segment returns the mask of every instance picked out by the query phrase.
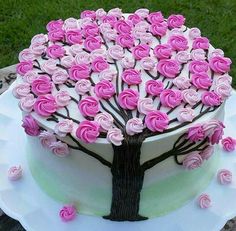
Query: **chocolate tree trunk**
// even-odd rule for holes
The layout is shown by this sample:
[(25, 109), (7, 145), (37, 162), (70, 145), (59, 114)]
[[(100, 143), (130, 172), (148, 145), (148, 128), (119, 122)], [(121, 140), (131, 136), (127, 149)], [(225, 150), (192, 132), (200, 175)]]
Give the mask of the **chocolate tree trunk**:
[(103, 217), (106, 219), (117, 221), (136, 221), (148, 219), (140, 215), (139, 214), (140, 193), (143, 185), (144, 173), (141, 168), (140, 163), (141, 146), (142, 146), (143, 139), (141, 135), (137, 135), (135, 136), (128, 136), (121, 146), (113, 146), (114, 152), (114, 156), (111, 170), (113, 178), (112, 179), (112, 201), (111, 206), (110, 215)]

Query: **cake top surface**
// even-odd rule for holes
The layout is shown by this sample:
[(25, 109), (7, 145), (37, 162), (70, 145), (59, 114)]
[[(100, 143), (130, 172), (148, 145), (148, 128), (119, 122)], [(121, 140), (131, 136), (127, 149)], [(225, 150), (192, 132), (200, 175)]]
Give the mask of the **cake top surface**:
[(232, 78), (227, 74), (230, 70), (231, 60), (224, 56), (224, 52), (211, 46), (207, 38), (201, 36), (201, 31), (197, 28), (187, 28), (184, 24), (186, 19), (181, 15), (170, 15), (166, 20), (160, 11), (150, 13), (148, 9), (140, 9), (131, 14), (123, 14), (120, 9), (116, 8), (106, 12), (102, 9), (95, 11), (86, 10), (82, 12), (79, 19), (69, 18), (64, 21), (60, 19), (49, 22), (46, 27), (48, 34), (39, 34), (34, 36), (29, 47), (20, 52), (17, 70), (19, 76), (17, 85), (13, 90), (14, 96), (19, 99), (19, 106), (27, 115), (28, 119), (37, 121), (42, 127), (51, 129), (59, 136), (63, 137), (69, 134), (81, 141), (88, 143), (92, 143), (105, 138), (114, 145), (120, 145), (126, 137), (141, 134), (145, 138), (151, 137), (170, 132), (202, 119), (207, 114), (215, 110), (230, 96)]

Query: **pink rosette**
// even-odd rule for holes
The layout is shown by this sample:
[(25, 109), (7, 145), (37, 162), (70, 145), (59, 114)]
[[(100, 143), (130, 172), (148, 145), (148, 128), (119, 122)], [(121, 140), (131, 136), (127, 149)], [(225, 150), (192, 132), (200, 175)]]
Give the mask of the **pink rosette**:
[(209, 49), (209, 45), (210, 45), (208, 38), (204, 37), (198, 37), (194, 39), (192, 46), (193, 49), (200, 49), (198, 48), (206, 50)]
[(145, 115), (152, 111), (154, 111), (154, 107), (153, 100), (150, 98), (143, 98), (138, 100), (137, 108), (139, 112)]
[(205, 91), (207, 92), (203, 92), (201, 96), (202, 103), (207, 106), (219, 106), (221, 104), (221, 100), (220, 95), (219, 95), (216, 93), (212, 91)]
[(149, 10), (145, 8), (141, 8), (137, 10), (136, 9), (135, 14), (139, 15), (142, 19), (143, 19), (147, 18), (149, 14)]
[(106, 60), (102, 57), (96, 57), (92, 62), (91, 66), (93, 71), (96, 72), (100, 72), (106, 69), (108, 69), (109, 65)]
[(90, 53), (90, 61), (93, 61), (95, 58), (100, 57), (104, 58), (106, 61), (107, 57), (107, 50), (102, 48), (94, 50)]
[(65, 52), (65, 50), (62, 46), (58, 45), (52, 45), (48, 47), (46, 51), (48, 57), (55, 59), (59, 58), (64, 56)]
[(169, 123), (169, 119), (166, 113), (156, 110), (155, 110), (148, 113), (147, 114), (145, 118), (145, 123), (148, 129), (152, 131), (153, 132), (162, 132), (166, 129), (167, 129)]
[(112, 29), (107, 29), (103, 34), (105, 40), (109, 42), (111, 41), (115, 41), (116, 40), (118, 35), (116, 30)]
[(195, 142), (203, 140), (206, 136), (203, 125), (199, 124), (198, 124), (196, 125), (195, 125), (189, 128), (188, 131), (187, 137), (190, 141)]
[(25, 112), (31, 112), (33, 110), (33, 106), (36, 100), (37, 99), (35, 99), (33, 94), (31, 94), (27, 95), (27, 96), (20, 99), (19, 104), (20, 109)]
[(174, 79), (173, 80), (173, 84), (178, 88), (182, 90), (185, 89), (189, 88), (191, 85), (190, 81), (187, 77), (181, 76), (179, 76)]
[(153, 51), (154, 55), (159, 59), (167, 59), (171, 56), (172, 50), (170, 45), (168, 44), (160, 44), (156, 46)]
[(45, 44), (48, 40), (48, 39), (47, 35), (40, 33), (42, 34), (37, 34), (34, 36), (33, 37), (31, 40), (31, 44), (36, 44), (40, 45)]
[(19, 84), (15, 87), (14, 87), (12, 92), (15, 97), (19, 99), (25, 97), (30, 94), (30, 84), (28, 83), (21, 83)]
[(157, 65), (157, 69), (160, 74), (168, 78), (175, 78), (177, 74), (179, 74), (181, 67), (179, 63), (175, 60), (169, 59), (162, 59), (164, 60), (160, 60)]
[(103, 17), (102, 20), (103, 23), (107, 23), (111, 25), (113, 28), (115, 24), (118, 20), (117, 17), (116, 17), (112, 15), (107, 15)]
[(226, 169), (222, 169), (218, 171), (217, 176), (218, 182), (223, 185), (227, 185), (232, 183), (232, 172)]
[(215, 85), (214, 86), (214, 92), (215, 92), (219, 95), (222, 100), (224, 100), (228, 98), (231, 94), (232, 89), (231, 85), (226, 82), (227, 83), (222, 83)]
[(39, 135), (39, 139), (41, 143), (41, 145), (45, 148), (49, 148), (51, 144), (56, 142), (57, 141), (56, 137), (52, 132), (46, 131), (42, 131)]
[(98, 123), (94, 121), (90, 121), (87, 120), (80, 122), (79, 126), (76, 131), (76, 137), (82, 141), (86, 143), (94, 143), (97, 139), (99, 135), (99, 127), (100, 127)]
[(81, 44), (82, 42), (82, 34), (80, 30), (77, 30), (73, 29), (75, 30), (70, 30), (65, 33), (66, 42), (69, 44)]
[(78, 81), (75, 85), (75, 90), (78, 95), (84, 95), (90, 91), (91, 87), (91, 82), (89, 80), (85, 79), (80, 79), (82, 80), (78, 80)]
[(117, 71), (113, 69), (107, 69), (103, 70), (103, 71), (99, 73), (99, 78), (100, 80), (104, 80), (113, 81), (113, 78), (114, 80), (117, 76)]
[(117, 44), (124, 48), (130, 48), (134, 46), (134, 39), (132, 35), (128, 34), (121, 34), (117, 36), (116, 39), (116, 44)]
[(78, 104), (79, 109), (82, 115), (86, 117), (86, 116), (93, 117), (99, 112), (99, 103), (95, 98), (91, 96), (87, 96), (87, 97), (81, 100)]
[(214, 86), (215, 85), (219, 85), (223, 83), (223, 84), (230, 85), (232, 84), (232, 77), (227, 74), (223, 74), (225, 75), (218, 76), (218, 77), (213, 79)]
[(141, 44), (136, 46), (132, 49), (132, 53), (135, 59), (140, 60), (145, 57), (148, 57), (150, 52), (150, 46), (149, 46), (145, 44)]
[(134, 30), (141, 32), (146, 33), (147, 30), (149, 30), (150, 24), (146, 21), (142, 21), (138, 23), (137, 23), (134, 28), (133, 31), (136, 31)]
[(91, 63), (92, 55), (86, 52), (83, 52), (83, 51), (79, 53), (75, 56), (74, 60), (74, 64), (87, 64), (87, 65)]
[(131, 14), (128, 16), (128, 20), (132, 22), (133, 25), (135, 25), (141, 21), (142, 21), (142, 19), (138, 14), (134, 13), (135, 14)]
[(115, 45), (111, 47), (109, 47), (108, 51), (108, 55), (113, 59), (117, 60), (121, 60), (124, 56), (125, 55), (124, 52), (123, 48), (119, 45)]
[(75, 80), (84, 79), (88, 79), (90, 76), (90, 69), (89, 65), (85, 64), (76, 64), (78, 65), (73, 65), (69, 70), (69, 75), (70, 79)]
[(129, 21), (124, 20), (120, 20), (116, 22), (114, 26), (118, 33), (121, 34), (129, 34), (132, 29), (132, 23)]
[(208, 55), (208, 59), (210, 59), (217, 56), (224, 57), (224, 51), (220, 49), (216, 49), (214, 50), (210, 53)]
[(160, 23), (156, 23), (151, 25), (149, 31), (150, 29), (150, 31), (154, 36), (158, 36), (161, 37), (165, 35), (167, 31), (167, 24), (166, 22), (162, 22)]
[(82, 53), (80, 52), (84, 52), (84, 46), (81, 44), (73, 44), (75, 45), (71, 45), (69, 48), (69, 54), (73, 56), (77, 56), (75, 55)]
[(196, 90), (192, 89), (186, 89), (182, 91), (183, 100), (186, 104), (187, 103), (192, 106), (196, 104), (196, 103), (200, 101), (200, 97), (198, 92)]
[(53, 86), (53, 85), (49, 76), (45, 75), (40, 75), (37, 79), (33, 80), (33, 81), (31, 85), (32, 89), (32, 92), (38, 96), (40, 95), (44, 95), (48, 93), (51, 93)]
[(96, 121), (100, 126), (100, 131), (102, 132), (107, 131), (112, 128), (114, 119), (113, 118), (110, 114), (106, 112), (102, 112), (102, 113), (97, 114), (94, 119), (94, 121)]
[(222, 138), (221, 142), (223, 146), (223, 149), (228, 152), (231, 152), (235, 150), (236, 142), (236, 140), (233, 138), (231, 137), (227, 137), (223, 139)]
[(80, 17), (82, 19), (87, 18), (91, 18), (89, 19), (95, 20), (96, 18), (96, 12), (92, 10), (83, 10), (85, 11), (81, 12)]
[(31, 136), (38, 136), (40, 134), (40, 130), (39, 126), (34, 118), (30, 115), (27, 115), (23, 118), (22, 123), (23, 121), (22, 126), (24, 129), (25, 133)]
[(165, 89), (161, 92), (160, 96), (160, 100), (162, 105), (166, 107), (174, 108), (181, 104), (183, 98), (182, 93), (180, 90)]
[(100, 9), (96, 10), (95, 14), (96, 12), (96, 19), (100, 20), (100, 18), (101, 20), (104, 15), (105, 17), (107, 13), (106, 12), (103, 8), (98, 8)]
[(212, 145), (208, 145), (210, 146), (207, 146), (204, 150), (199, 153), (201, 156), (203, 160), (207, 160), (212, 156), (214, 151), (214, 147)]
[(209, 64), (205, 61), (199, 60), (193, 60), (195, 61), (191, 61), (189, 65), (189, 69), (191, 73), (196, 73), (207, 72), (209, 68)]
[(191, 28), (189, 31), (189, 38), (193, 40), (196, 38), (201, 37), (201, 31), (199, 29), (195, 27), (196, 28)]
[(64, 70), (58, 70), (54, 72), (52, 76), (52, 80), (54, 84), (62, 84), (66, 82), (69, 77), (68, 73)]
[(192, 50), (191, 55), (191, 59), (194, 60), (205, 60), (206, 58), (205, 54), (206, 56), (206, 54), (204, 50), (202, 49), (194, 49), (196, 50)]
[(106, 31), (113, 29), (112, 28), (112, 26), (108, 23), (102, 23), (99, 25), (99, 29), (103, 35)]
[(150, 71), (154, 69), (156, 62), (154, 58), (152, 57), (145, 57), (143, 58), (142, 58), (140, 62), (140, 66), (145, 70), (146, 70)]
[(218, 73), (223, 74), (230, 71), (230, 66), (232, 62), (229, 58), (221, 57), (220, 56), (216, 56), (216, 57), (211, 58), (209, 61), (210, 68), (215, 72)]
[(31, 61), (23, 61), (19, 63), (18, 63), (16, 67), (16, 72), (21, 75), (23, 76), (24, 75), (29, 71), (31, 71), (33, 68), (33, 62)]
[(130, 57), (126, 56), (127, 57), (122, 58), (121, 62), (121, 66), (126, 69), (133, 68), (135, 63), (135, 59), (131, 56)]
[(83, 28), (82, 29), (87, 25), (92, 23), (94, 21), (92, 19), (87, 17), (88, 18), (79, 19), (78, 22), (79, 28)]
[(190, 54), (186, 51), (180, 51), (176, 54), (175, 59), (176, 60), (180, 63), (183, 64), (183, 63), (187, 63), (188, 61), (189, 59), (190, 61)]
[(168, 44), (173, 48), (171, 49), (178, 51), (182, 51), (188, 49), (188, 42), (185, 36), (181, 35), (172, 35), (168, 40)]
[(178, 121), (181, 122), (192, 122), (192, 120), (193, 120), (195, 116), (194, 114), (194, 110), (190, 108), (186, 107), (187, 108), (183, 108), (179, 109), (177, 116)]
[(46, 46), (41, 44), (31, 44), (29, 50), (30, 48), (31, 53), (35, 55), (35, 60), (37, 56), (41, 56), (46, 50)]
[(95, 93), (98, 98), (105, 99), (109, 99), (115, 94), (115, 90), (114, 86), (110, 81), (106, 80), (103, 80), (99, 82), (95, 85), (94, 90)]
[(137, 106), (137, 104), (139, 97), (139, 92), (135, 90), (131, 89), (125, 89), (125, 90), (121, 92), (118, 96), (118, 100), (119, 104), (122, 108), (130, 110), (134, 110)]
[(62, 90), (58, 92), (55, 96), (55, 100), (58, 107), (63, 107), (68, 106), (71, 99), (70, 94), (66, 91)]
[(22, 78), (24, 82), (31, 84), (37, 77), (38, 79), (38, 75), (37, 71), (28, 71)]
[(106, 137), (108, 141), (109, 142), (116, 146), (118, 146), (122, 145), (122, 141), (124, 140), (124, 137), (121, 130), (117, 128), (112, 128), (110, 129), (109, 129), (107, 133), (107, 137)]
[(155, 96), (159, 96), (163, 90), (164, 89), (164, 85), (162, 81), (158, 80), (148, 80), (145, 84), (145, 91), (150, 95)]
[(57, 29), (59, 30), (54, 30), (49, 32), (48, 35), (48, 39), (52, 42), (60, 41), (64, 40), (64, 31), (61, 29)]
[(143, 122), (141, 118), (131, 118), (133, 119), (129, 119), (126, 124), (126, 133), (131, 136), (136, 135), (134, 134), (142, 133), (144, 128), (146, 127), (143, 124)]
[(164, 21), (164, 18), (161, 12), (159, 10), (158, 12), (154, 12), (149, 14), (147, 17), (147, 19), (151, 24), (160, 23)]
[(201, 209), (205, 209), (211, 207), (211, 200), (209, 195), (207, 194), (201, 194), (198, 198), (198, 204)]
[(22, 50), (19, 54), (18, 58), (20, 62), (25, 61), (32, 61), (36, 59), (35, 55), (34, 54), (31, 49), (27, 48), (27, 49)]
[(191, 81), (196, 88), (199, 89), (207, 89), (212, 85), (212, 81), (210, 77), (209, 77), (207, 73), (203, 72), (198, 72), (200, 73), (196, 73), (191, 76)]
[(141, 42), (141, 43), (146, 44), (151, 44), (153, 40), (153, 35), (150, 33), (141, 33), (139, 37), (139, 38)]
[(114, 16), (115, 17), (119, 19), (122, 17), (122, 10), (119, 8), (114, 8), (108, 11), (108, 15)]
[(168, 26), (170, 28), (180, 28), (183, 24), (184, 26), (185, 20), (185, 19), (183, 15), (175, 15), (173, 14), (169, 16), (167, 20)]
[(8, 169), (8, 179), (11, 181), (16, 181), (20, 179), (21, 177), (22, 179), (23, 171), (23, 170), (21, 166), (20, 165), (18, 166), (13, 166)]
[(54, 129), (55, 133), (59, 136), (61, 137), (65, 137), (67, 134), (72, 132), (73, 130), (73, 121), (68, 119), (65, 119), (56, 124), (55, 128)]
[(91, 36), (95, 36), (99, 35), (99, 28), (97, 24), (95, 23), (91, 23), (86, 25), (85, 25), (83, 29), (84, 38), (85, 37)]
[(54, 113), (57, 109), (57, 105), (55, 99), (52, 95), (48, 94), (46, 95), (38, 96), (34, 105), (34, 111), (39, 115), (45, 117), (47, 117)]
[(100, 37), (94, 37), (91, 36), (87, 37), (84, 41), (84, 46), (86, 50), (91, 52), (92, 51), (96, 49), (100, 49), (102, 44)]
[(77, 19), (71, 17), (71, 18), (66, 19), (64, 23), (63, 28), (66, 32), (71, 30), (75, 30), (78, 29), (79, 25), (78, 24)]
[(127, 84), (130, 85), (137, 85), (141, 83), (142, 82), (141, 78), (141, 74), (140, 71), (133, 69), (127, 69), (129, 70), (125, 70), (122, 74), (121, 76), (123, 81)]
[(75, 219), (77, 212), (76, 207), (73, 205), (64, 205), (66, 206), (62, 206), (64, 207), (60, 210), (59, 215), (62, 221), (67, 222)]
[(52, 31), (60, 29), (62, 29), (63, 23), (64, 23), (62, 19), (57, 19), (59, 20), (53, 20), (48, 23), (46, 27), (47, 31)]
[(53, 59), (50, 59), (46, 61), (41, 65), (42, 70), (48, 73), (49, 74), (53, 74), (57, 69), (58, 71), (58, 69), (57, 65), (56, 67), (57, 61)]
[(182, 35), (185, 33), (179, 28), (174, 28), (170, 31), (170, 35)]
[(193, 151), (195, 152), (192, 152), (186, 156), (184, 157), (183, 162), (183, 167), (188, 170), (192, 170), (198, 168), (202, 165), (203, 161), (198, 151)]
[(59, 157), (65, 157), (69, 155), (70, 154), (69, 152), (69, 148), (67, 144), (63, 142), (59, 141), (55, 142), (54, 142), (50, 144), (49, 149), (50, 149), (52, 153)]

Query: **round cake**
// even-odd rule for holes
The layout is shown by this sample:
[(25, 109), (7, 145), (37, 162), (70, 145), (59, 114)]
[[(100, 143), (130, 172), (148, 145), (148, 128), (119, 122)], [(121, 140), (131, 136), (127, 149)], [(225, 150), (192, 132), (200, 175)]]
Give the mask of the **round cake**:
[(79, 19), (71, 18), (49, 22), (46, 27), (48, 34), (38, 34), (32, 38), (30, 46), (19, 53), (18, 75), (17, 84), (13, 91), (14, 96), (19, 100), (19, 106), (23, 113), (23, 127), (28, 137), (27, 158), (33, 176), (40, 187), (53, 198), (63, 203), (74, 204), (80, 213), (101, 216), (107, 219), (118, 221), (137, 221), (162, 215), (182, 206), (205, 189), (215, 174), (219, 157), (216, 146), (222, 138), (223, 132), (224, 102), (230, 96), (232, 79), (229, 75), (231, 60), (225, 57), (222, 50), (213, 48), (206, 37), (201, 36), (201, 31), (197, 28), (187, 28), (184, 24), (186, 19), (181, 15), (171, 15), (165, 19), (160, 11), (150, 13), (148, 9), (139, 9), (131, 14), (123, 14), (120, 9), (116, 8), (107, 12), (102, 9), (95, 11), (86, 10), (82, 12)]

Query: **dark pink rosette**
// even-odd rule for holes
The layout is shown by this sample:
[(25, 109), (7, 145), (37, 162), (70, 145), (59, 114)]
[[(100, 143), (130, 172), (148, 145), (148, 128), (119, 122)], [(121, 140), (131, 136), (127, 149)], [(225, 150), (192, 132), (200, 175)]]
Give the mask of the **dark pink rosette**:
[(167, 20), (168, 26), (170, 28), (180, 28), (183, 24), (184, 26), (185, 20), (185, 19), (183, 15), (173, 15), (173, 14), (169, 16)]
[(195, 142), (203, 140), (206, 136), (203, 126), (200, 124), (196, 125), (193, 125), (195, 126), (189, 128), (188, 131), (187, 138), (191, 141)]
[(95, 20), (96, 18), (96, 12), (92, 10), (85, 10), (81, 12), (80, 17), (82, 19), (87, 18), (91, 18), (89, 19)]
[(156, 46), (153, 51), (154, 55), (159, 59), (167, 59), (171, 56), (172, 50), (171, 46), (168, 44), (160, 44)]
[(62, 29), (63, 23), (64, 23), (62, 19), (57, 19), (59, 20), (53, 20), (48, 23), (46, 27), (47, 31), (56, 31), (54, 30)]
[(103, 17), (102, 18), (102, 22), (105, 23), (109, 23), (113, 28), (115, 24), (118, 20), (117, 17), (116, 17), (113, 15), (107, 15)]
[(166, 22), (162, 22), (160, 23), (156, 23), (151, 25), (150, 27), (150, 31), (154, 36), (158, 36), (161, 37), (165, 35), (167, 31), (167, 24)]
[(92, 62), (91, 66), (93, 71), (96, 72), (100, 72), (104, 70), (109, 68), (109, 64), (107, 62), (103, 57), (99, 56), (95, 58)]
[(207, 73), (203, 72), (199, 72), (199, 73), (192, 74), (191, 79), (191, 81), (196, 88), (199, 89), (207, 89), (212, 85), (212, 81), (210, 77)]
[(84, 79), (88, 79), (90, 76), (90, 69), (89, 65), (85, 64), (76, 64), (78, 65), (73, 65), (69, 70), (69, 75), (70, 79), (75, 80)]
[(49, 93), (51, 93), (53, 86), (53, 85), (49, 76), (45, 75), (40, 75), (37, 79), (33, 80), (32, 85), (31, 83), (32, 91), (33, 93), (37, 95), (43, 95)]
[(175, 78), (177, 74), (179, 74), (181, 68), (180, 64), (176, 60), (168, 59), (162, 59), (164, 60), (160, 60), (157, 65), (157, 69), (160, 74), (168, 78)]
[(82, 34), (80, 30), (70, 30), (68, 31), (67, 31), (65, 35), (66, 41), (69, 44), (81, 44), (82, 42)]
[(23, 61), (19, 63), (18, 63), (16, 67), (16, 72), (21, 75), (23, 76), (24, 75), (29, 71), (31, 71), (33, 68), (33, 62), (31, 61)]
[(123, 81), (129, 85), (137, 85), (141, 83), (142, 82), (141, 75), (140, 71), (133, 69), (128, 69), (126, 70), (122, 73), (122, 77), (121, 75)]
[(119, 104), (122, 108), (130, 110), (134, 110), (137, 106), (138, 101), (139, 97), (139, 95), (138, 91), (131, 89), (127, 89), (123, 91), (119, 94), (118, 99)]
[(93, 117), (99, 112), (99, 103), (95, 98), (91, 96), (87, 96), (87, 97), (81, 100), (78, 104), (79, 109), (82, 115), (86, 117), (86, 116)]
[(22, 122), (23, 122), (22, 126), (24, 129), (26, 133), (27, 134), (31, 136), (38, 136), (40, 134), (40, 130), (39, 126), (35, 120), (31, 115), (27, 115), (23, 118)]
[(84, 36), (86, 37), (91, 36), (95, 36), (99, 35), (99, 28), (97, 24), (95, 23), (91, 23), (89, 24), (84, 26), (83, 31)]
[(189, 65), (189, 69), (191, 73), (196, 73), (207, 72), (209, 68), (209, 64), (205, 61), (199, 60), (193, 60), (195, 61), (191, 61)]
[(62, 221), (67, 222), (75, 219), (76, 215), (77, 215), (77, 211), (75, 206), (73, 205), (64, 205), (66, 206), (62, 206), (64, 207), (60, 210), (59, 215), (62, 220)]
[(164, 18), (161, 12), (159, 10), (158, 12), (154, 12), (149, 14), (147, 17), (147, 19), (151, 24), (160, 23), (164, 21)]
[(205, 37), (198, 37), (196, 38), (195, 38), (192, 45), (193, 49), (202, 49), (206, 50), (209, 49), (209, 44), (210, 46), (209, 40)]
[(130, 33), (132, 28), (132, 23), (131, 25), (130, 21), (120, 20), (116, 22), (114, 26), (118, 33), (121, 34), (128, 34)]
[(84, 42), (84, 46), (86, 50), (91, 52), (92, 51), (98, 49), (100, 49), (102, 44), (101, 39), (100, 37), (94, 37), (90, 36), (86, 38)]
[(160, 100), (162, 105), (166, 107), (174, 108), (179, 105), (181, 104), (183, 98), (182, 96), (182, 92), (179, 90), (168, 89), (164, 89), (161, 93), (160, 96)]
[(145, 89), (148, 94), (154, 96), (159, 96), (163, 90), (164, 89), (164, 85), (162, 81), (158, 80), (148, 80), (145, 84)]
[(53, 42), (60, 41), (64, 40), (64, 31), (61, 29), (57, 29), (59, 30), (53, 30), (48, 33), (48, 39)]
[(188, 41), (185, 36), (181, 35), (173, 35), (169, 38), (168, 43), (172, 48), (174, 50), (179, 51), (183, 51), (187, 49), (188, 49)]
[(101, 81), (95, 85), (94, 90), (94, 91), (97, 96), (98, 97), (104, 99), (109, 99), (115, 94), (115, 90), (114, 86), (110, 81), (106, 80), (103, 80)]
[(210, 69), (211, 68), (214, 72), (223, 74), (230, 71), (230, 66), (232, 62), (229, 58), (222, 57), (218, 56), (216, 56), (214, 57), (209, 60)]
[(132, 53), (135, 59), (140, 60), (145, 57), (148, 57), (150, 52), (150, 46), (149, 46), (145, 44), (141, 44), (139, 45), (138, 45), (133, 48), (132, 49)]
[(203, 92), (201, 96), (202, 103), (207, 106), (219, 106), (221, 104), (221, 100), (220, 96), (216, 93), (212, 91), (205, 91), (207, 92)]
[(135, 14), (131, 14), (128, 16), (128, 20), (130, 20), (131, 21), (133, 25), (135, 25), (140, 22), (142, 21), (142, 19), (139, 15), (134, 13)]
[(231, 137), (227, 137), (223, 139), (222, 138), (221, 144), (222, 142), (223, 148), (224, 150), (228, 152), (231, 152), (235, 150), (236, 144), (236, 139), (235, 139)]
[(62, 46), (54, 44), (54, 45), (49, 46), (46, 51), (48, 57), (55, 59), (63, 57), (65, 53), (65, 49)]
[(134, 39), (132, 35), (128, 34), (121, 34), (117, 36), (116, 39), (116, 44), (117, 44), (124, 48), (129, 48), (133, 47), (134, 43)]

